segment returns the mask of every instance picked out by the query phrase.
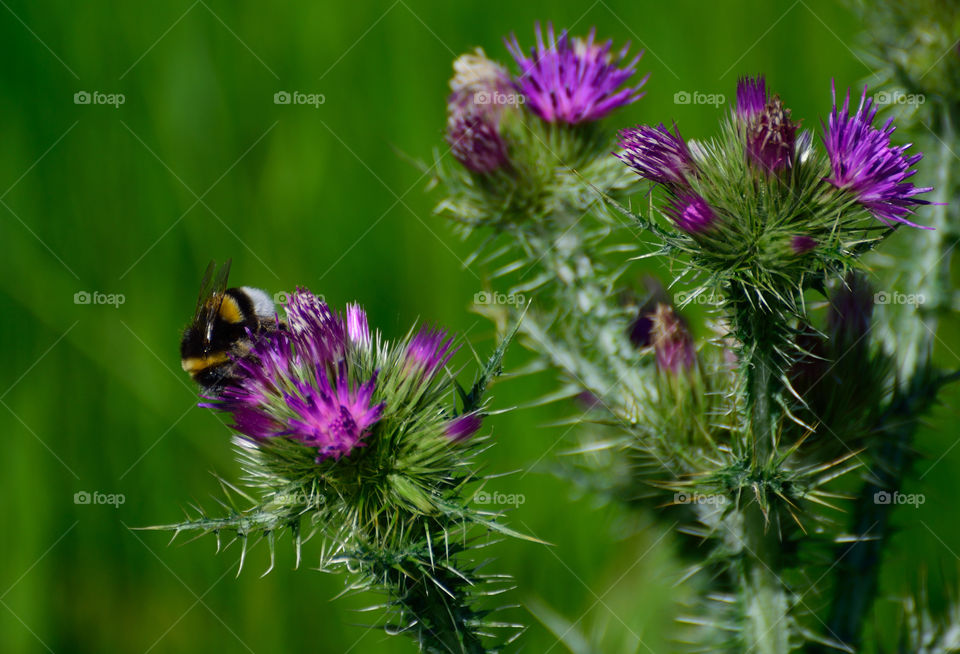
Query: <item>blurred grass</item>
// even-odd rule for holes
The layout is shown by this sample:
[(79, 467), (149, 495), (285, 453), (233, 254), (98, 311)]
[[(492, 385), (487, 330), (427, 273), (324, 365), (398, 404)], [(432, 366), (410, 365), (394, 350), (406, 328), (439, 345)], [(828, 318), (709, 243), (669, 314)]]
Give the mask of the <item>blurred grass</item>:
[[(292, 651), (411, 652), (411, 644), (356, 626), (373, 618), (352, 612), (372, 598), (331, 600), (344, 581), (307, 570), (292, 572), (289, 548), (281, 547), (277, 570), (262, 580), (263, 552), (234, 580), (235, 551), (214, 557), (212, 539), (167, 549), (163, 537), (127, 528), (177, 520), (182, 504), (216, 491), (210, 471), (235, 477), (225, 426), (211, 414), (194, 408), (195, 392), (177, 364), (177, 335), (191, 313), (201, 271), (209, 259), (233, 257), (233, 282), (280, 290), (304, 284), (337, 304), (358, 298), (387, 335), (398, 335), (416, 318), (448, 325), (481, 350), (492, 345), (489, 324), (466, 311), (482, 275), (460, 265), (471, 249), (434, 217), (421, 173), (394, 151), (425, 160), (441, 142), (447, 81), (453, 56), (479, 45), (503, 59), (501, 36), (514, 30), (528, 44), (538, 18), (646, 45), (641, 69), (653, 71), (646, 98), (614, 117), (612, 126), (676, 119), (687, 137), (707, 136), (724, 108), (675, 105), (672, 96), (681, 90), (732, 95), (737, 75), (761, 70), (810, 129), (828, 109), (830, 80), (850, 86), (868, 72), (851, 51), (858, 26), (835, 2), (555, 2), (387, 2), (268, 5), (248, 2), (88, 3), (11, 1), (0, 10), (5, 65), (0, 80), (0, 242), (0, 341), (3, 353), (0, 420), (6, 443), (2, 478), (4, 537), (0, 542), (0, 638), (5, 652)], [(496, 567), (518, 577), (517, 602), (538, 597), (572, 620), (589, 611), (578, 627), (640, 637), (639, 651), (667, 651), (677, 596), (670, 538), (652, 526), (629, 538), (615, 538), (619, 515), (572, 496), (566, 484), (536, 470), (500, 479), (500, 491), (526, 495), (512, 524), (556, 545), (548, 549), (518, 542), (498, 545)], [(905, 508), (887, 591), (900, 591), (924, 564), (936, 578), (955, 569), (960, 527), (950, 517), (957, 490), (956, 414), (944, 406), (920, 442), (933, 461), (946, 452), (925, 480), (929, 501), (915, 513)], [(489, 453), (489, 471), (525, 470), (563, 437), (564, 429), (539, 427), (556, 415), (554, 406), (509, 414), (490, 421), (499, 445)], [(514, 405), (550, 390), (548, 378), (526, 378), (496, 387), (496, 406)], [(527, 652), (561, 651), (547, 631), (520, 608), (515, 616), (533, 624), (522, 645)], [(319, 108), (273, 104), (277, 90), (323, 93), (327, 101)], [(80, 90), (125, 94), (122, 107), (75, 105), (71, 97)], [(83, 290), (125, 295), (120, 308), (73, 304), (73, 294)], [(125, 494), (120, 508), (73, 504), (79, 490)], [(956, 365), (960, 343), (954, 328), (943, 347), (944, 365)], [(514, 350), (512, 366), (526, 358)]]

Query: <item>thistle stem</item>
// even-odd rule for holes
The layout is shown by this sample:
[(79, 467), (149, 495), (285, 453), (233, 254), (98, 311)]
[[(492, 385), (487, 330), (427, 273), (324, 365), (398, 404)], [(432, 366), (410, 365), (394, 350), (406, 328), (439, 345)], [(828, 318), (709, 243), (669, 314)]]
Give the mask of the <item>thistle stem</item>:
[(747, 651), (763, 654), (786, 654), (789, 650), (789, 605), (787, 593), (783, 583), (775, 572), (778, 567), (779, 544), (767, 527), (766, 519), (757, 504), (751, 503), (743, 511), (746, 554), (740, 574), (741, 593), (744, 600), (746, 621), (743, 627)]
[[(405, 628), (412, 630), (421, 649), (426, 654), (484, 654), (488, 652), (476, 630), (479, 617), (468, 605), (468, 598), (464, 587), (468, 582), (462, 577), (456, 576), (442, 566), (426, 566), (421, 560), (406, 560), (384, 568), (381, 573), (392, 593), (395, 601), (406, 624)], [(437, 556), (444, 556), (443, 551), (436, 551)]]
[(776, 332), (771, 329), (774, 318), (761, 312), (747, 301), (745, 293), (732, 296), (735, 328), (742, 345), (742, 369), (746, 379), (746, 396), (750, 426), (750, 475), (754, 480), (755, 498), (745, 501), (740, 509), (742, 515), (744, 555), (739, 574), (740, 593), (744, 603), (746, 620), (743, 631), (747, 651), (763, 654), (786, 654), (789, 650), (790, 621), (788, 591), (777, 573), (780, 568), (780, 544), (776, 531), (770, 529), (764, 479), (776, 450), (773, 426), (773, 397), (777, 390), (773, 355), (776, 350)]

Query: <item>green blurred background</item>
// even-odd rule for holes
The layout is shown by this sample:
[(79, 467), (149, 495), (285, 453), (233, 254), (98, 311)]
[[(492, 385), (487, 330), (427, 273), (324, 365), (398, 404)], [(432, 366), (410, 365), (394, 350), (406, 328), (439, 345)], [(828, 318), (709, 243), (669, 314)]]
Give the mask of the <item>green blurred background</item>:
[[(515, 30), (527, 45), (537, 18), (647, 47), (640, 69), (652, 71), (646, 98), (609, 119), (612, 126), (676, 119), (687, 137), (707, 136), (726, 108), (674, 104), (679, 91), (732, 94), (737, 74), (762, 71), (808, 128), (828, 111), (830, 79), (852, 86), (869, 72), (854, 53), (857, 22), (840, 3), (819, 1), (669, 2), (448, 2), (260, 3), (211, 0), (153, 3), (3, 1), (0, 10), (0, 42), (6, 64), (0, 77), (0, 349), (0, 428), (3, 438), (0, 562), (0, 652), (412, 652), (412, 643), (365, 628), (377, 615), (354, 612), (374, 598), (334, 599), (344, 581), (309, 569), (292, 571), (291, 548), (280, 546), (277, 570), (263, 579), (265, 552), (258, 548), (237, 580), (235, 549), (214, 557), (212, 538), (167, 548), (165, 535), (128, 528), (178, 520), (182, 505), (217, 491), (211, 472), (236, 478), (226, 428), (214, 415), (195, 407), (195, 391), (178, 365), (178, 335), (192, 311), (201, 272), (209, 259), (233, 258), (232, 282), (279, 290), (305, 285), (337, 304), (357, 298), (386, 335), (399, 335), (417, 318), (447, 324), (484, 352), (493, 342), (490, 324), (468, 311), (483, 271), (461, 264), (471, 249), (430, 213), (436, 197), (409, 158), (427, 160), (441, 143), (446, 86), (453, 57), (480, 44), (494, 57), (505, 58), (501, 36)], [(497, 443), (487, 456), (489, 472), (521, 471), (492, 485), (527, 499), (510, 517), (512, 524), (554, 544), (551, 548), (511, 541), (497, 546), (495, 567), (518, 578), (513, 601), (548, 604), (587, 632), (606, 630), (613, 651), (667, 652), (678, 601), (693, 589), (678, 586), (673, 535), (572, 494), (568, 486), (540, 469), (564, 448), (565, 428), (541, 426), (568, 410), (549, 405), (490, 419)], [(956, 571), (960, 524), (955, 518), (960, 458), (953, 390), (919, 439), (927, 503), (918, 510), (904, 508), (884, 585), (885, 595), (915, 587), (924, 570), (934, 591)], [(550, 377), (505, 380), (495, 388), (495, 407), (523, 403), (552, 389)], [(522, 607), (511, 616), (531, 624), (521, 651), (560, 652), (564, 648)], [(320, 107), (274, 105), (276, 91), (324, 94)], [(125, 94), (122, 107), (74, 104), (78, 91)], [(77, 491), (124, 494), (120, 507), (74, 504)], [(81, 291), (124, 294), (121, 307), (73, 303)], [(945, 366), (956, 364), (960, 340), (953, 331), (939, 353)], [(527, 356), (517, 348), (507, 363), (516, 368)], [(816, 611), (826, 598), (805, 600)]]

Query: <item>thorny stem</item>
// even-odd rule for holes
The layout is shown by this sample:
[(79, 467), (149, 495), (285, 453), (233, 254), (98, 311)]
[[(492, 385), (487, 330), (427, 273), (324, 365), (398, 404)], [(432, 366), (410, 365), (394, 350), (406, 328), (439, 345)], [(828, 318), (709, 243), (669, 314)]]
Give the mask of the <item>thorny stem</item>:
[(474, 624), (479, 618), (468, 606), (463, 589), (465, 581), (451, 574), (441, 566), (433, 566), (428, 573), (418, 562), (408, 566), (397, 564), (383, 571), (384, 577), (396, 595), (401, 612), (410, 624), (408, 628), (415, 631), (422, 651), (428, 654), (485, 654), (489, 651), (484, 646)]
[[(625, 336), (625, 325), (611, 334), (611, 325), (621, 326), (610, 298), (615, 278), (596, 261), (575, 228), (577, 217), (572, 215), (556, 215), (552, 224), (539, 226), (534, 230), (527, 230), (520, 236), (530, 256), (537, 258), (537, 266), (550, 274), (557, 293), (556, 305), (564, 308), (576, 317), (562, 322), (576, 326), (576, 334), (560, 334), (560, 319), (549, 325), (542, 325), (535, 314), (527, 315), (520, 328), (541, 347), (541, 353), (550, 358), (552, 364), (565, 372), (579, 385), (599, 398), (612, 410), (620, 404), (614, 399), (618, 389), (641, 372), (624, 356), (630, 347)], [(601, 356), (598, 362), (585, 354), (595, 348)]]
[(776, 571), (780, 569), (780, 545), (776, 531), (769, 529), (768, 517), (759, 501), (766, 493), (761, 481), (775, 453), (772, 413), (773, 395), (776, 391), (773, 355), (777, 344), (769, 329), (771, 317), (762, 313), (734, 290), (733, 300), (735, 327), (743, 347), (742, 364), (746, 378), (746, 389), (751, 435), (750, 462), (751, 474), (757, 481), (756, 498), (746, 500), (742, 506), (744, 556), (741, 567), (739, 581), (747, 622), (744, 626), (744, 635), (748, 651), (760, 654), (784, 654), (789, 652), (790, 617), (788, 592)]
[(864, 620), (876, 596), (882, 554), (890, 535), (889, 519), (894, 503), (877, 503), (877, 493), (884, 492), (892, 494), (899, 491), (913, 460), (907, 454), (915, 434), (917, 423), (914, 417), (923, 411), (937, 391), (928, 387), (929, 359), (936, 337), (939, 316), (950, 309), (950, 256), (956, 243), (957, 225), (952, 223), (954, 207), (948, 204), (954, 188), (952, 169), (954, 157), (952, 147), (958, 143), (955, 132), (956, 114), (950, 106), (941, 106), (941, 126), (936, 153), (938, 203), (931, 212), (934, 230), (915, 231), (916, 249), (926, 255), (915, 280), (916, 292), (924, 295), (926, 302), (919, 309), (920, 315), (913, 318), (913, 329), (903, 336), (899, 370), (904, 380), (905, 396), (884, 418), (884, 423), (895, 425), (886, 432), (871, 472), (875, 481), (865, 484), (858, 498), (853, 532), (859, 539), (837, 550), (838, 575), (829, 624), (832, 637), (856, 650), (860, 647)]

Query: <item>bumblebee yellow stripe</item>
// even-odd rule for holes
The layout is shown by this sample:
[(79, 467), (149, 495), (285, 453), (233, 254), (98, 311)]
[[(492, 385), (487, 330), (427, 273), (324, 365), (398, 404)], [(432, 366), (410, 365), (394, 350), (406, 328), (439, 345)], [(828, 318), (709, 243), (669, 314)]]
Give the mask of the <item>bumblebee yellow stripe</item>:
[(187, 372), (191, 373), (203, 370), (207, 368), (227, 362), (229, 358), (226, 352), (217, 352), (201, 357), (190, 357), (182, 360), (182, 369)]
[(226, 322), (232, 324), (238, 324), (243, 321), (243, 317), (239, 305), (235, 299), (229, 295), (225, 295), (223, 298), (219, 308), (219, 316)]

